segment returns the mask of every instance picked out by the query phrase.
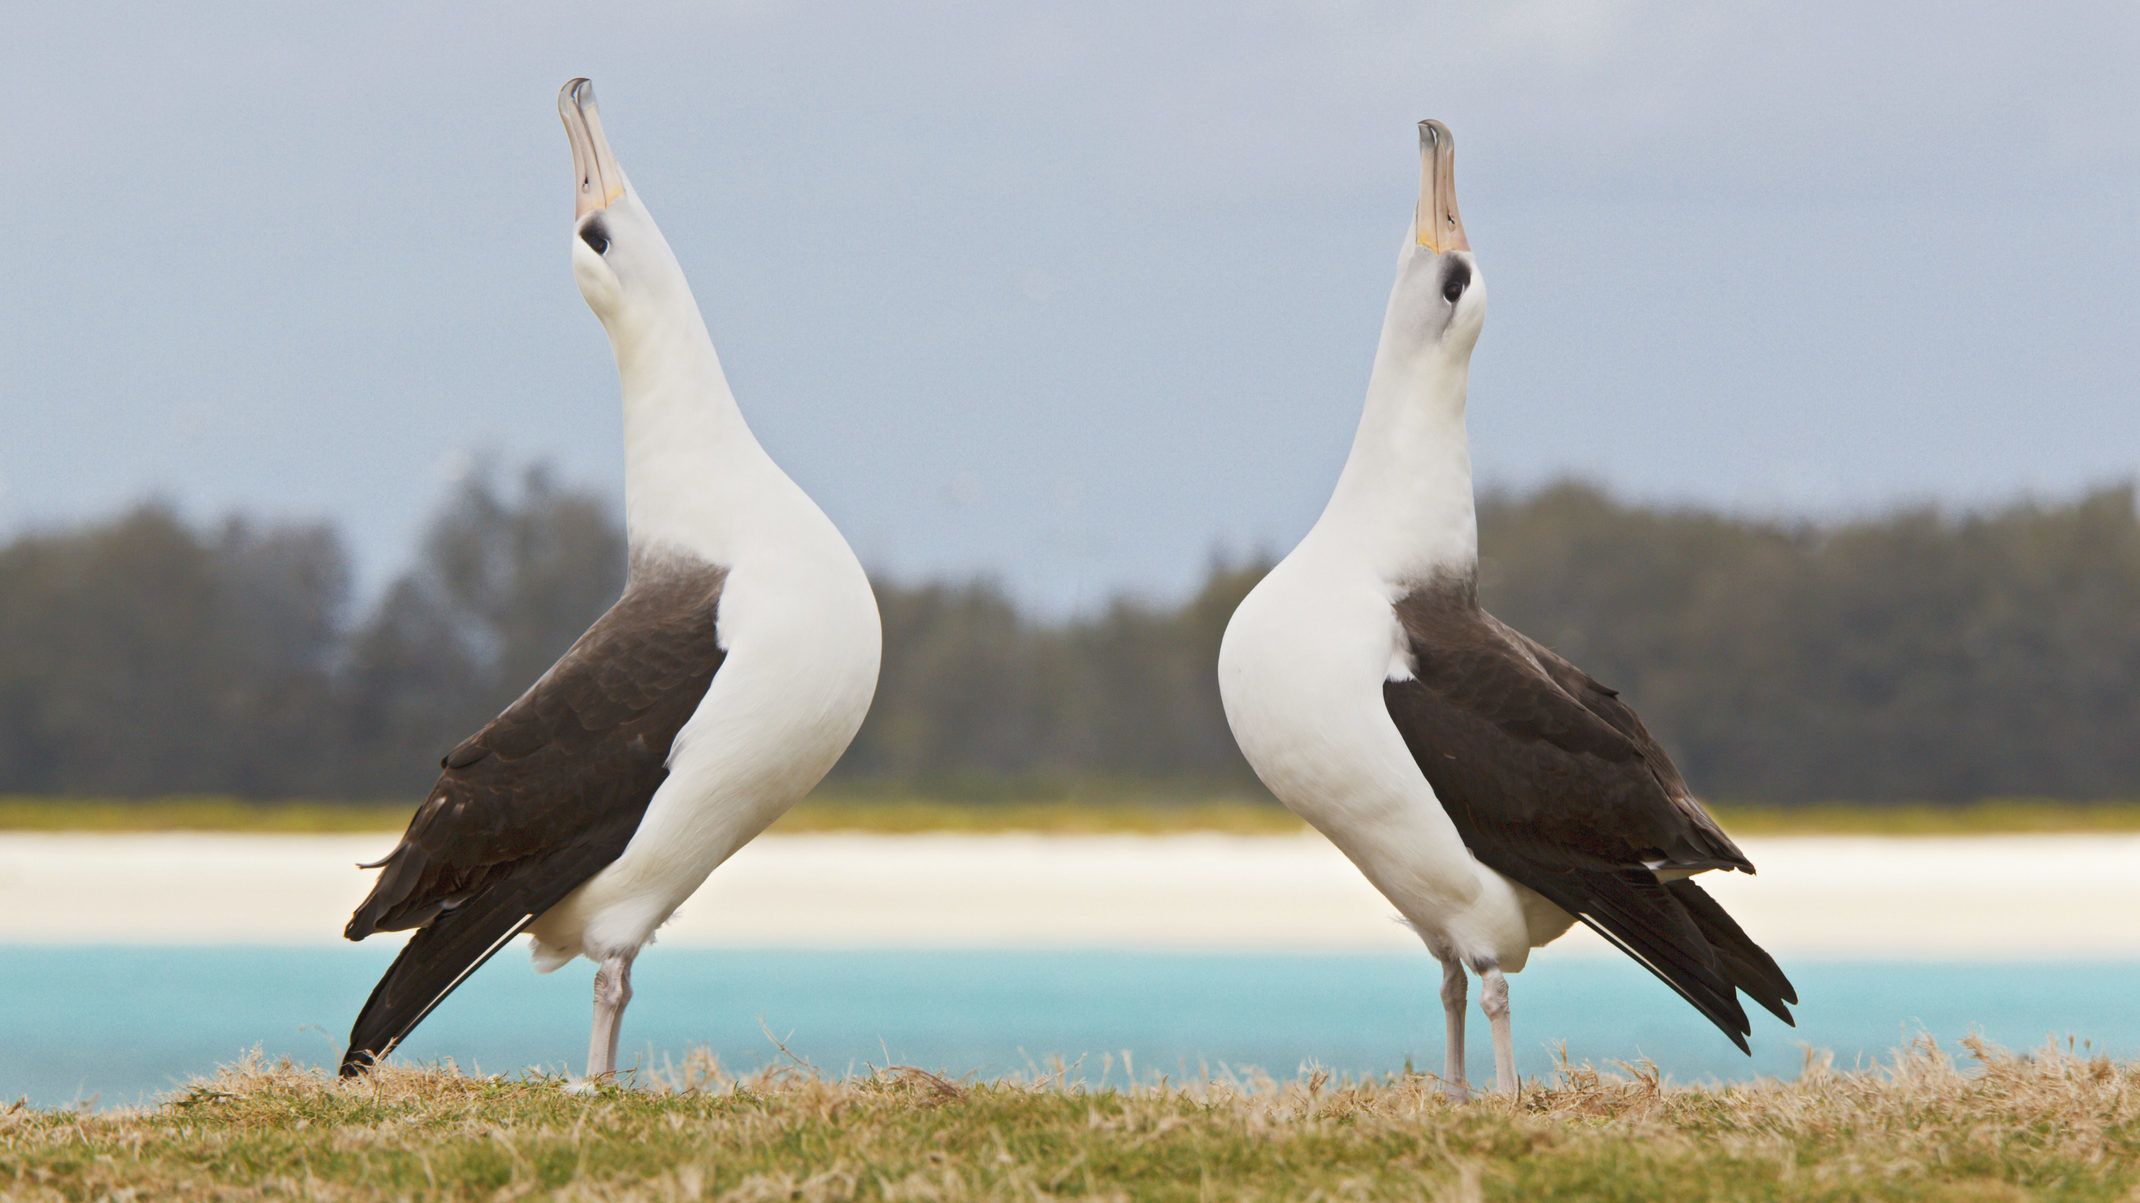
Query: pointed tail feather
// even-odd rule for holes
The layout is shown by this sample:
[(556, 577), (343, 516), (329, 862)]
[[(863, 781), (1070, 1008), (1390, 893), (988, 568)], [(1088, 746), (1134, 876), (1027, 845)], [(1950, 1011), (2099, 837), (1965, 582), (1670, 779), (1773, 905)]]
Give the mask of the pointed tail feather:
[(545, 855), (494, 867), (487, 880), (456, 901), (438, 900), (412, 909), (406, 898), (421, 877), (426, 862), (405, 843), (391, 859), (372, 894), (351, 921), (345, 934), (354, 941), (379, 930), (419, 927), (376, 986), (354, 1024), (339, 1073), (348, 1077), (375, 1066), (462, 982), (528, 926), (616, 858), (638, 822), (639, 812), (621, 811), (611, 818), (611, 827)]
[[(552, 897), (537, 898), (510, 883), (503, 883), (436, 917), (411, 938), (373, 990), (355, 1022), (340, 1068), (341, 1077), (353, 1076), (377, 1064), (442, 1001), (469, 976), (558, 900)], [(571, 891), (568, 884), (558, 895)]]
[(1784, 1022), (1795, 1026), (1795, 1020), (1787, 1006), (1799, 1003), (1797, 992), (1774, 959), (1751, 939), (1729, 914), (1690, 878), (1670, 883), (1666, 888), (1685, 909), (1717, 955), (1721, 967), (1732, 985)]
[(1743, 1052), (1751, 1053), (1747, 1038), (1752, 1028), (1720, 961), (1697, 921), (1650, 874), (1638, 872), (1598, 872), (1571, 893), (1570, 902), (1552, 899), (1641, 964), (1705, 1016)]

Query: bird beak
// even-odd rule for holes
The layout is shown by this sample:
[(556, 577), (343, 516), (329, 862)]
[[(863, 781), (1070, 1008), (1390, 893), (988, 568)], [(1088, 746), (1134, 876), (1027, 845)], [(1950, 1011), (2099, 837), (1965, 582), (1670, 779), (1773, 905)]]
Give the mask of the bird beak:
[(560, 91), (558, 105), (571, 145), (575, 176), (575, 221), (617, 202), (627, 191), (626, 179), (609, 146), (601, 124), (590, 79), (581, 77), (570, 80)]
[(1421, 154), (1421, 186), (1415, 214), (1415, 233), (1418, 245), (1438, 254), (1470, 248), (1458, 211), (1453, 180), (1453, 138), (1447, 126), (1432, 119), (1419, 122)]

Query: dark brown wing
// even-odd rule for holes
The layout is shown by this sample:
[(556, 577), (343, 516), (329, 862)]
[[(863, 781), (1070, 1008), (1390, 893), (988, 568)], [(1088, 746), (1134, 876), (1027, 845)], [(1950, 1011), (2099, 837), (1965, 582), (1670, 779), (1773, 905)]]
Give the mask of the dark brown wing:
[(1404, 599), (1397, 607), (1414, 670), (1411, 679), (1385, 682), (1385, 704), (1415, 759), (1468, 846), (1481, 862), (1537, 892), (1593, 927), (1674, 988), (1744, 1049), (1749, 1026), (1705, 923), (1656, 876), (1659, 869), (1752, 869), (1752, 865), (1690, 796), (1678, 772), (1634, 714), (1613, 692), (1465, 601), (1442, 592), (1423, 592)]
[(344, 932), (353, 941), (383, 930), (420, 929), (374, 992), (352, 1035), (350, 1057), (366, 1064), (383, 1054), (471, 971), (522, 928), (623, 853), (662, 781), (673, 740), (704, 697), (725, 656), (717, 640), (716, 611), (725, 574), (720, 568), (668, 566), (640, 578), (525, 695), (443, 759), (443, 772)]
[(1680, 772), (1637, 715), (1613, 689), (1597, 681), (1581, 669), (1549, 649), (1487, 614), (1484, 618), (1530, 653), (1547, 675), (1567, 694), (1628, 739), (1641, 754), (1667, 795), (1682, 804), (1695, 822), (1709, 831), (1714, 838), (1730, 845), (1729, 839), (1709, 814), (1695, 802)]

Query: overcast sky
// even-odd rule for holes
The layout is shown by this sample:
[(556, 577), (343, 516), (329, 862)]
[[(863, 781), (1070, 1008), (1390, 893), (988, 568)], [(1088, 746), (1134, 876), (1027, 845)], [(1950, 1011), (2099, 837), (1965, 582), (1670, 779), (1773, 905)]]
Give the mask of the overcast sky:
[(542, 4), (281, 6), (191, 2), (111, 13), (94, 4), (9, 5), (8, 116), (0, 125), (13, 237), (0, 263), (0, 530), (68, 521), (160, 494), (202, 519), (231, 508), (340, 523), (371, 585), (397, 569), (447, 484), (475, 457), (553, 461), (566, 478), (616, 492), (622, 481), (613, 365), (569, 274), (570, 158), (552, 97), (571, 74), (594, 77), (613, 144), (686, 266), (750, 422), (874, 567), (902, 576), (986, 572), (1052, 608), (1093, 606), (1118, 590), (1178, 594), (1217, 549), (1288, 548), (1318, 513), (1348, 445), (1417, 171), (1414, 122), (1435, 115), (1456, 131), (1461, 205), (1493, 302), (1472, 375), (1472, 438), (1482, 479), (1516, 486), (1577, 472), (1644, 499), (1703, 501), (1761, 513), (1848, 513), (1900, 499), (1978, 502), (2129, 478), (2140, 468), (2140, 5), (1305, 3)]

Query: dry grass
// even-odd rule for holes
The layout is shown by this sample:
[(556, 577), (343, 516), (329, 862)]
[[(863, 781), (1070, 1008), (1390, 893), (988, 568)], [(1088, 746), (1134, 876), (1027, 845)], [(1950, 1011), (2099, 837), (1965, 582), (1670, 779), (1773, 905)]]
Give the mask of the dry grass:
[(0, 1108), (0, 1195), (10, 1198), (645, 1199), (947, 1200), (992, 1198), (1237, 1199), (2135, 1199), (2140, 1188), (2140, 1068), (2054, 1049), (2021, 1058), (1971, 1043), (1960, 1066), (1923, 1041), (1875, 1071), (1839, 1074), (1814, 1060), (1800, 1080), (1704, 1088), (1663, 1087), (1645, 1066), (1612, 1075), (1573, 1067), (1521, 1097), (1452, 1105), (1426, 1077), (1343, 1084), (1319, 1076), (1282, 1084), (1257, 1079), (1090, 1089), (1062, 1080), (981, 1085), (900, 1067), (841, 1082), (799, 1068), (732, 1080), (701, 1059), (643, 1087), (575, 1096), (558, 1081), (470, 1078), (448, 1069), (394, 1069), (349, 1086), (288, 1066), (239, 1065), (150, 1111), (99, 1114)]
[[(1166, 834), (1171, 833), (1290, 834), (1306, 830), (1299, 820), (1272, 803), (1234, 797), (1185, 798), (1155, 786), (1148, 789), (1112, 784), (1068, 795), (992, 801), (960, 801), (878, 794), (820, 793), (793, 810), (774, 829), (784, 834), (848, 832), (873, 834), (1030, 832), (1060, 834)], [(411, 810), (407, 803), (252, 802), (214, 797), (137, 800), (0, 796), (0, 831), (348, 833), (398, 832)], [(1963, 806), (1867, 806), (1836, 804), (1791, 808), (1719, 804), (1717, 812), (1731, 831), (1749, 835), (1937, 835), (2140, 832), (2140, 802), (2081, 803), (2031, 799), (1994, 799)]]

